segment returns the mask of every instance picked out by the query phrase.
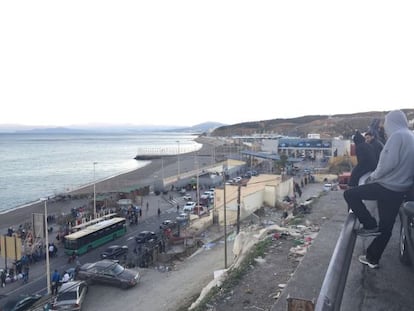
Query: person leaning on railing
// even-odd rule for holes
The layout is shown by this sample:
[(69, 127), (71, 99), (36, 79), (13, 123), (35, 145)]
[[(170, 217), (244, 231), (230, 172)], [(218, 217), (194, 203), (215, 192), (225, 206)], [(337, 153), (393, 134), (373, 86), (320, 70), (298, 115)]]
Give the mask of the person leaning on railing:
[[(374, 172), (371, 173), (365, 184), (348, 189), (344, 193), (344, 198), (348, 204), (348, 208), (352, 210), (363, 227), (356, 232), (361, 236), (376, 236), (367, 248), (366, 255), (359, 256), (359, 261), (371, 268), (378, 268), (381, 257), (391, 236), (393, 227), (401, 204), (407, 191), (413, 186), (414, 180), (414, 133), (409, 129), (406, 115), (401, 110), (395, 110), (388, 113), (385, 118), (384, 127), (387, 136), (387, 140), (381, 153), (378, 164)], [(377, 205), (379, 218), (379, 225), (377, 225), (377, 221), (370, 213), (364, 204), (363, 200), (377, 201)]]

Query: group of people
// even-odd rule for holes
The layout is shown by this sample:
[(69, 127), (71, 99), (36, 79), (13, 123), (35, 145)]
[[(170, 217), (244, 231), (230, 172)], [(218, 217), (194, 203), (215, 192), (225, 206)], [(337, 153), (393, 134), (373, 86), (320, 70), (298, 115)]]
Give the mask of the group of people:
[[(385, 117), (383, 127), (373, 126), (367, 133), (365, 139), (360, 132), (355, 133), (354, 138), (356, 149), (357, 164), (352, 171), (348, 189), (343, 193), (349, 209), (355, 214), (362, 226), (356, 233), (361, 236), (371, 236), (375, 237), (369, 245), (364, 255), (359, 256), (359, 261), (371, 268), (378, 268), (381, 257), (390, 239), (399, 209), (407, 193), (414, 186), (414, 133), (409, 128), (408, 119), (402, 110), (395, 110), (389, 112)], [(376, 201), (378, 212), (378, 221), (368, 210), (364, 201)]]
[(71, 277), (68, 271), (66, 271), (64, 272), (62, 278), (61, 275), (56, 268), (51, 277), (51, 291), (52, 295), (57, 295), (58, 291), (60, 285), (69, 281), (70, 281)]
[(23, 280), (23, 283), (28, 283), (29, 277), (29, 265), (30, 264), (26, 263), (20, 267), (18, 271), (17, 267), (16, 269), (9, 269), (7, 273), (6, 269), (1, 269), (0, 271), (0, 275), (1, 287), (5, 287), (7, 281), (9, 282), (13, 282), (18, 280), (21, 279)]

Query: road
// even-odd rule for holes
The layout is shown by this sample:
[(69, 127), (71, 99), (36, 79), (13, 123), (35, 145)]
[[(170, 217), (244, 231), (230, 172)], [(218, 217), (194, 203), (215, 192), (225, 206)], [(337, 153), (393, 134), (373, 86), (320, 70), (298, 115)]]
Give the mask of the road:
[[(224, 242), (222, 240), (211, 245), (211, 248), (203, 248), (185, 260), (176, 262), (175, 268), (171, 271), (167, 272), (163, 270), (154, 268), (142, 269), (138, 269), (142, 275), (141, 281), (136, 287), (126, 290), (104, 286), (91, 286), (84, 307), (85, 311), (135, 310), (168, 311), (174, 311), (192, 301), (194, 297), (197, 297), (205, 285), (206, 285), (213, 279), (214, 271), (224, 269)], [(232, 241), (229, 241), (227, 250), (229, 259), (228, 264), (231, 264), (231, 252), (233, 245)]]
[[(175, 219), (177, 214), (176, 209), (176, 203), (172, 204), (168, 203), (159, 196), (152, 195), (147, 197), (153, 207), (148, 212), (144, 209), (142, 218), (137, 225), (127, 225), (127, 234), (116, 240), (113, 244), (128, 245), (131, 253), (135, 246), (135, 237), (137, 233), (144, 230), (148, 230), (157, 232), (162, 221), (166, 219)], [(38, 293), (44, 294), (47, 292), (46, 285), (46, 271), (45, 260), (37, 263), (30, 265), (29, 279), (29, 283), (25, 284), (20, 280), (7, 285), (4, 289), (0, 289), (0, 306), (4, 305), (7, 300), (23, 295)], [(64, 253), (61, 245), (59, 245), (58, 256), (50, 259), (50, 271), (53, 272), (56, 268), (60, 273), (74, 265), (67, 262), (68, 258)], [(80, 263), (93, 262), (100, 259), (100, 253), (110, 244), (106, 244), (79, 257)], [(179, 193), (173, 193), (173, 200), (182, 206), (185, 202)], [(156, 214), (156, 210), (155, 206), (160, 206), (162, 212), (159, 218)]]

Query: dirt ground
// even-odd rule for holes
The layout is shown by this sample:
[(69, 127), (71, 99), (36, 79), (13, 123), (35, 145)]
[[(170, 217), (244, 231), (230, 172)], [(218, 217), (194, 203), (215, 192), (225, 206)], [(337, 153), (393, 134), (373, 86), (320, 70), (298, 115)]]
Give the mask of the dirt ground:
[(252, 309), (253, 310), (269, 310), (275, 302), (284, 286), (288, 281), (295, 270), (299, 262), (301, 257), (292, 256), (289, 252), (290, 248), (295, 246), (292, 238), (289, 237), (282, 240), (275, 240), (266, 248), (266, 256), (259, 262), (249, 268), (238, 281), (234, 283), (230, 291), (220, 292), (216, 295), (200, 310), (223, 311), (235, 311)]
[[(169, 267), (169, 271), (165, 271), (165, 267), (153, 267), (139, 270), (142, 276), (140, 283), (136, 287), (126, 291), (102, 286), (91, 286), (84, 306), (84, 310), (92, 311), (97, 310), (134, 310), (138, 309), (156, 311), (180, 311), (189, 310), (190, 306), (196, 301), (204, 287), (213, 280), (213, 272), (224, 268), (224, 240), (220, 239), (208, 247), (204, 246), (191, 256), (174, 261)], [(291, 249), (303, 244), (303, 236), (279, 235), (275, 236), (270, 232), (265, 234), (269, 240), (265, 249), (263, 257), (257, 257), (254, 264), (248, 265), (246, 271), (240, 274), (240, 278), (233, 280), (229, 291), (220, 291), (210, 299), (207, 303), (203, 303), (192, 310), (224, 310), (269, 310), (276, 300), (283, 287), (287, 283), (303, 256), (291, 253)], [(279, 223), (281, 219), (281, 211), (266, 211), (262, 217), (254, 217), (255, 223), (247, 221), (241, 226), (241, 230), (248, 230), (252, 227), (261, 228), (264, 224)], [(228, 266), (233, 265), (234, 234), (231, 234), (227, 244)]]
[[(231, 284), (227, 290), (225, 285), (207, 302), (194, 309), (195, 310), (221, 311), (256, 310), (270, 310), (294, 272), (306, 252), (307, 248), (311, 245), (311, 241), (316, 237), (319, 225), (314, 226), (311, 221), (306, 219), (307, 214), (299, 214), (285, 223), (282, 219), (282, 213), (280, 210), (268, 209), (260, 216), (259, 224), (263, 225), (265, 223), (270, 224), (283, 225), (287, 228), (293, 227), (292, 235), (287, 231), (282, 233), (277, 230), (270, 230), (264, 234), (264, 239), (269, 243), (264, 243), (264, 248), (261, 255), (256, 255), (252, 256), (245, 267), (240, 266), (237, 276), (231, 278)], [(243, 225), (248, 228), (248, 222)], [(253, 252), (255, 247), (251, 247)]]

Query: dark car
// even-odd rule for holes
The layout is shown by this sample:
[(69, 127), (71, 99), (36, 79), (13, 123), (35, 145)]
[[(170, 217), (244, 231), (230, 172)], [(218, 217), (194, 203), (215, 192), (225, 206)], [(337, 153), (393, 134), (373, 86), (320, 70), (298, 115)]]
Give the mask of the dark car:
[(178, 225), (177, 221), (172, 220), (168, 219), (163, 221), (162, 222), (160, 225), (160, 229), (173, 229), (177, 227)]
[(14, 299), (7, 301), (5, 305), (0, 310), (5, 311), (23, 311), (30, 310), (30, 306), (31, 307), (42, 298), (42, 295), (35, 294), (33, 295), (21, 296), (15, 299)]
[(89, 284), (97, 283), (101, 284), (105, 284), (115, 286), (122, 288), (127, 288), (135, 286), (139, 282), (140, 276), (139, 272), (125, 268), (115, 261), (106, 259), (93, 263), (87, 263), (81, 266), (77, 274), (77, 279), (84, 280)]
[(141, 231), (135, 238), (136, 243), (140, 244), (145, 243), (157, 241), (158, 237), (155, 232), (149, 231)]
[(119, 245), (112, 245), (108, 247), (107, 247), (104, 252), (101, 253), (101, 258), (104, 259), (115, 259), (123, 255), (126, 255), (128, 252), (128, 246), (124, 245), (123, 246)]
[(399, 214), (401, 223), (400, 232), (400, 237), (399, 250), (400, 248), (399, 257), (401, 262), (406, 265), (412, 265), (414, 262), (414, 201), (408, 201), (404, 203), (400, 209)]

